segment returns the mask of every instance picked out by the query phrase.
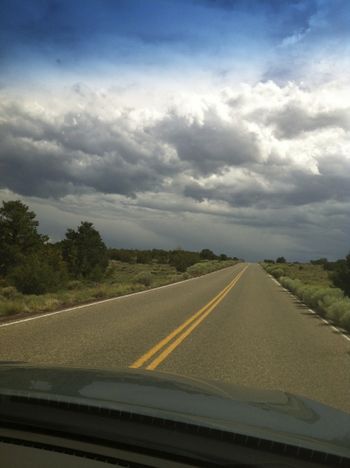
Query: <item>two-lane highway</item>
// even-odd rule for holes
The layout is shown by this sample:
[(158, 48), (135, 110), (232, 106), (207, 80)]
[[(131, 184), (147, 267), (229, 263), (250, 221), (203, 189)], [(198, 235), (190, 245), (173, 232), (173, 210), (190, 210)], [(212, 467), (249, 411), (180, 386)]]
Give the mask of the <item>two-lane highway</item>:
[(222, 380), (232, 383), (266, 389), (279, 389), (309, 397), (350, 412), (350, 342), (311, 313), (275, 282), (256, 264), (239, 264), (233, 267), (198, 278), (173, 285), (51, 315), (36, 317), (32, 320), (0, 325), (0, 360), (41, 364), (114, 369), (129, 367), (170, 372), (187, 376)]

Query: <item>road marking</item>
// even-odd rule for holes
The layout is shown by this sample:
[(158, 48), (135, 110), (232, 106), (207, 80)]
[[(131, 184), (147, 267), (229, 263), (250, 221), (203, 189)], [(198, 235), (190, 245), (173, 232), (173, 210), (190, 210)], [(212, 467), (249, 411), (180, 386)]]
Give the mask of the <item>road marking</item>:
[(139, 368), (148, 361), (159, 351), (166, 346), (169, 342), (183, 331), (187, 327), (188, 327), (173, 343), (163, 350), (163, 352), (145, 368), (151, 370), (158, 366), (192, 331), (196, 328), (223, 299), (235, 285), (248, 267), (247, 265), (243, 270), (241, 270), (229, 284), (202, 308), (169, 334), (133, 363), (128, 367), (133, 368)]
[(113, 301), (121, 300), (127, 298), (138, 295), (152, 292), (158, 290), (170, 287), (187, 282), (200, 279), (204, 277), (224, 270), (227, 268), (231, 268), (236, 266), (235, 264), (231, 267), (227, 267), (223, 269), (214, 271), (197, 277), (187, 279), (157, 287), (148, 289), (143, 291), (140, 291), (102, 300), (67, 308), (56, 311), (41, 314), (30, 317), (7, 322), (2, 324), (0, 324), (0, 328), (34, 320), (45, 318), (55, 315), (79, 309), (93, 306)]

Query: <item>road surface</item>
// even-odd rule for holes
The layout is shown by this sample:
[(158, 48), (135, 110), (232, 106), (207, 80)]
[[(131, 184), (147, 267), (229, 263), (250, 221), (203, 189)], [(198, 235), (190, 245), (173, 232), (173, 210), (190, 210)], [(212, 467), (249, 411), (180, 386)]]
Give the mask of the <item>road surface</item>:
[(0, 325), (0, 362), (17, 361), (29, 363), (112, 369), (131, 367), (168, 372), (194, 377), (222, 380), (236, 384), (265, 389), (278, 389), (302, 395), (350, 412), (350, 341), (299, 303), (256, 264), (240, 264), (199, 278), (141, 293), (26, 321)]

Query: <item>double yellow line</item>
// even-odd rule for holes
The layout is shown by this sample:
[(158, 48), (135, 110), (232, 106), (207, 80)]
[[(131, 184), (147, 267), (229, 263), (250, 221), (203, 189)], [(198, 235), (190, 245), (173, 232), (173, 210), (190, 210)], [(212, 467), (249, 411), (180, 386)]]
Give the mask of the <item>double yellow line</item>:
[[(133, 363), (129, 368), (139, 368), (146, 364), (146, 370), (153, 370), (173, 351), (179, 346), (182, 342), (214, 309), (237, 283), (248, 267), (247, 265), (242, 271), (237, 274), (234, 278), (224, 289), (202, 308), (174, 330), (166, 337), (159, 342)], [(161, 351), (155, 359), (148, 363), (158, 351)], [(177, 338), (167, 346), (166, 345), (175, 338)]]

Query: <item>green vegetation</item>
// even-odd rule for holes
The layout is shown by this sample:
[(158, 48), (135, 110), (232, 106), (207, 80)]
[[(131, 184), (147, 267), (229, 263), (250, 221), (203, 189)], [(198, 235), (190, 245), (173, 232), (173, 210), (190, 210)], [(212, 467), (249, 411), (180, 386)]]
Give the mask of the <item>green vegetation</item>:
[(330, 275), (334, 284), (345, 292), (346, 295), (350, 296), (350, 254), (343, 260), (338, 260), (331, 269), (329, 264), (325, 267), (332, 271)]
[(108, 258), (107, 249), (98, 231), (94, 228), (92, 223), (86, 222), (82, 222), (76, 231), (69, 229), (66, 234), (66, 239), (62, 241), (61, 245), (63, 258), (67, 264), (71, 276), (75, 278), (81, 278), (98, 279), (102, 278), (108, 265)]
[(22, 265), (23, 261), (27, 256), (38, 252), (47, 240), (47, 237), (41, 235), (37, 232), (38, 222), (35, 213), (30, 211), (28, 207), (19, 201), (11, 201), (7, 202), (3, 202), (3, 206), (0, 209), (0, 275), (7, 275), (12, 268)]
[(133, 264), (117, 261), (111, 261), (103, 280), (99, 282), (88, 280), (76, 280), (68, 282), (65, 288), (57, 292), (38, 295), (19, 293), (16, 288), (9, 286), (0, 288), (0, 316), (8, 315), (23, 312), (38, 312), (51, 311), (79, 304), (87, 303), (96, 300), (115, 297), (179, 281), (204, 274), (234, 265), (237, 261), (230, 260), (221, 262), (213, 260), (193, 265), (188, 272), (179, 273), (174, 266), (158, 264)]
[(279, 256), (276, 260), (276, 263), (286, 263), (286, 259), (282, 256), (280, 258)]
[(333, 323), (340, 326), (350, 332), (350, 298), (345, 296), (344, 291), (332, 283), (332, 276), (324, 268), (324, 262), (313, 262), (309, 264), (296, 264), (274, 265), (263, 263), (262, 264), (266, 271), (278, 279), (282, 286), (289, 290), (305, 304)]
[(193, 265), (187, 269), (187, 273), (192, 277), (196, 277), (199, 276), (228, 267), (228, 266), (232, 266), (239, 262), (239, 260), (228, 260), (224, 261), (212, 260), (208, 260), (206, 261), (202, 261)]
[[(298, 279), (304, 283), (310, 285), (314, 285), (326, 287), (334, 286), (327, 271), (323, 267), (322, 265), (317, 264), (305, 263), (301, 264), (289, 263), (283, 264), (275, 264), (267, 266), (270, 273), (277, 278), (281, 276), (286, 276), (292, 279)], [(277, 270), (274, 274), (271, 272)]]
[(49, 242), (49, 237), (38, 233), (38, 223), (35, 213), (20, 201), (8, 201), (0, 209), (0, 316), (29, 312), (43, 312), (85, 303), (104, 298), (110, 298), (190, 278), (233, 265), (239, 261), (236, 257), (230, 258), (224, 254), (218, 256), (208, 249), (197, 252), (186, 251), (180, 248), (169, 251), (159, 249), (145, 250), (119, 249), (107, 249), (99, 233), (90, 222), (84, 221), (75, 229), (68, 229), (64, 240), (54, 244)]

